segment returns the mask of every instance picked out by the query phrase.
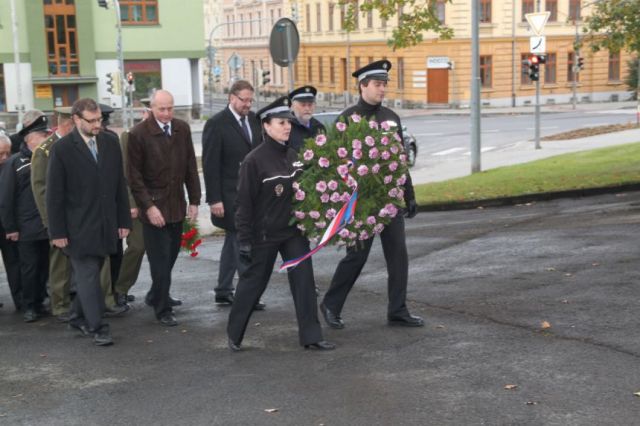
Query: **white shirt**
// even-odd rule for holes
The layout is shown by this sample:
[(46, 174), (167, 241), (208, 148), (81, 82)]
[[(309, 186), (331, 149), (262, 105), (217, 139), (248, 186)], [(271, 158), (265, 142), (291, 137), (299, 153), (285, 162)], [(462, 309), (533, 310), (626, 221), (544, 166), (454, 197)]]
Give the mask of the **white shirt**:
[(238, 122), (241, 128), (243, 127), (242, 123), (242, 119), (244, 118), (248, 131), (250, 140), (252, 140), (252, 133), (251, 128), (248, 122), (248, 117), (244, 117), (235, 112), (233, 108), (231, 106), (227, 106), (232, 113)]
[(164, 127), (167, 126), (168, 126), (168, 131), (169, 135), (172, 135), (172, 131), (171, 122), (165, 123), (163, 123), (156, 119), (156, 121), (159, 126), (164, 133)]

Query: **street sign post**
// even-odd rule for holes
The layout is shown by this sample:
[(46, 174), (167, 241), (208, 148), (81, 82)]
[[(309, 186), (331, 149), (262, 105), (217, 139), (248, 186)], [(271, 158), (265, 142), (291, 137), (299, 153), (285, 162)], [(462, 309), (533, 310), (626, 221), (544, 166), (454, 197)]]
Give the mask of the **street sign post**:
[(534, 54), (545, 54), (546, 52), (546, 37), (544, 36), (531, 36), (530, 39), (530, 52)]
[[(530, 51), (534, 54), (542, 54), (546, 53), (546, 40), (542, 33), (550, 15), (549, 11), (524, 14), (528, 24), (537, 37), (530, 37)], [(536, 87), (535, 120), (535, 149), (540, 149), (540, 82), (539, 79), (535, 81)], [(538, 0), (538, 11), (540, 8), (539, 0)]]
[(289, 90), (293, 90), (294, 86), (293, 71), (293, 65), (299, 52), (300, 42), (299, 35), (295, 22), (288, 18), (280, 18), (274, 25), (270, 35), (269, 48), (272, 59), (279, 66), (289, 68)]

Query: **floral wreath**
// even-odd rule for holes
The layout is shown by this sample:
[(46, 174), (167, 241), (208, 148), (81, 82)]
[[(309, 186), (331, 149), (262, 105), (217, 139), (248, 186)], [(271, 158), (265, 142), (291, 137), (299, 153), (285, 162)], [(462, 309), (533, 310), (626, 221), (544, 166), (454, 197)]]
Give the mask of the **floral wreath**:
[[(346, 124), (343, 116), (324, 134), (306, 140), (299, 157), (305, 168), (300, 178), (294, 183), (293, 218), (300, 230), (311, 240), (315, 242), (326, 240), (327, 227), (335, 227), (336, 237), (326, 243), (351, 246), (381, 233), (384, 228), (399, 212), (404, 206), (404, 185), (408, 176), (407, 159), (401, 139), (395, 128), (396, 123), (385, 121), (381, 122), (365, 119), (353, 113)], [(354, 211), (347, 218), (337, 218), (343, 206), (350, 201), (356, 190), (357, 198)], [(336, 226), (336, 219), (343, 220), (342, 225)]]
[(196, 222), (185, 218), (183, 222), (183, 230), (182, 230), (180, 246), (181, 250), (188, 252), (191, 257), (197, 257), (199, 253), (197, 250), (198, 246), (203, 242), (200, 235), (199, 229)]

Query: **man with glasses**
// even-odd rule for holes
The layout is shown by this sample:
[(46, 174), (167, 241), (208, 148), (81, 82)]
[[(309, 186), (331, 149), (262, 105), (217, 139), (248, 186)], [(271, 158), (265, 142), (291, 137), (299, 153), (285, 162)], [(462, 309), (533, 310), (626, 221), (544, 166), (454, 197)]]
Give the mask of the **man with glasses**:
[[(208, 120), (203, 130), (203, 171), (207, 202), (210, 207), (212, 224), (225, 230), (225, 239), (221, 253), (217, 287), (215, 287), (215, 303), (221, 305), (231, 305), (234, 300), (233, 279), (240, 265), (238, 261), (239, 256), (234, 219), (239, 168), (246, 155), (262, 140), (261, 127), (256, 115), (250, 109), (254, 99), (254, 89), (250, 83), (241, 79), (232, 85), (229, 92), (228, 106)], [(264, 304), (259, 301), (255, 307), (258, 311), (264, 309)]]
[(118, 239), (126, 238), (131, 227), (131, 221), (121, 151), (116, 137), (101, 130), (102, 116), (99, 106), (93, 99), (84, 98), (74, 102), (71, 112), (75, 127), (73, 131), (56, 142), (51, 149), (47, 175), (46, 204), (49, 220), (49, 234), (53, 245), (62, 249), (69, 256), (72, 269), (72, 285), (76, 291), (76, 296), (72, 304), (69, 327), (77, 330), (83, 335), (93, 335), (95, 345), (105, 346), (113, 343), (108, 324), (103, 323), (102, 317), (105, 309), (104, 297), (100, 284), (100, 271), (107, 257), (117, 251)]

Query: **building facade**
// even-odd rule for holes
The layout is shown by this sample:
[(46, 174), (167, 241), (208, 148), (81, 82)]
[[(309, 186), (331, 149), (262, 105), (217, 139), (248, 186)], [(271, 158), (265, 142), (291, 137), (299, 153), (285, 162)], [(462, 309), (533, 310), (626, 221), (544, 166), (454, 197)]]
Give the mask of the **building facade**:
[[(301, 49), (296, 66), (298, 82), (312, 84), (319, 89), (320, 97), (342, 103), (346, 94), (357, 94), (351, 72), (368, 62), (384, 58), (390, 60), (393, 65), (387, 98), (397, 106), (424, 106), (435, 105), (468, 106), (471, 95), (471, 0), (434, 1), (435, 13), (444, 24), (455, 31), (451, 40), (438, 40), (435, 34), (426, 33), (423, 42), (417, 46), (394, 51), (386, 45), (394, 28), (401, 24), (402, 17), (395, 17), (388, 21), (381, 19), (377, 12), (359, 14), (357, 28), (348, 34), (343, 28), (342, 23), (345, 11), (336, 1), (299, 0), (286, 2), (286, 10), (298, 15), (298, 28), (301, 35)], [(535, 11), (536, 0), (480, 0), (480, 63), (482, 104), (494, 106), (527, 105), (535, 101), (535, 84), (529, 78), (524, 60), (529, 58), (531, 30), (523, 14)], [(583, 17), (589, 15), (591, 2), (576, 0), (540, 0), (541, 8), (551, 13), (543, 33), (546, 38), (546, 62), (540, 69), (541, 104), (569, 103), (573, 99), (576, 57), (575, 49), (576, 31), (581, 34)], [(577, 102), (628, 100), (632, 95), (624, 83), (631, 57), (627, 52), (612, 54), (606, 51), (592, 53), (588, 46), (583, 46), (580, 53), (585, 66), (577, 75), (575, 87)]]
[[(20, 64), (15, 66), (10, 1), (0, 1), (0, 112), (15, 112), (18, 104), (18, 79), (25, 109), (37, 108), (49, 112), (55, 107), (71, 105), (77, 98), (90, 97), (117, 108), (122, 106), (121, 95), (109, 92), (109, 75), (118, 72), (116, 12), (112, 8), (113, 2), (108, 0), (109, 9), (101, 8), (95, 0), (24, 0), (15, 2), (20, 54)], [(203, 25), (203, 5), (201, 1), (178, 2), (173, 0), (120, 0), (120, 4), (125, 75), (130, 72), (134, 79), (132, 98), (136, 106), (138, 100), (149, 96), (153, 89), (165, 88), (174, 94), (176, 107), (189, 112), (203, 103), (202, 69), (200, 60), (205, 54), (205, 47), (202, 41)], [(128, 85), (123, 83), (125, 91)]]

